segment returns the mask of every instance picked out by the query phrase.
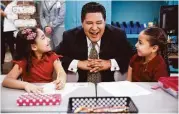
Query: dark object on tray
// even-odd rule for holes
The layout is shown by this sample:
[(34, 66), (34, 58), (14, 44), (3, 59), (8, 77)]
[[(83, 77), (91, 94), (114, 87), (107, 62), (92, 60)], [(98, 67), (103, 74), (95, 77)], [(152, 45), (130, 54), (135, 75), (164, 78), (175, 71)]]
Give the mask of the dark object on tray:
[[(88, 111), (94, 114), (93, 109), (95, 110), (98, 109), (103, 109), (96, 113), (115, 113), (113, 112), (120, 113), (138, 113), (138, 109), (137, 108), (130, 97), (96, 97), (71, 97), (70, 99), (69, 97), (68, 108), (68, 113), (76, 113), (74, 112), (80, 113), (84, 113), (84, 111), (78, 111), (77, 110), (81, 107), (86, 108), (88, 113)], [(124, 110), (122, 110), (122, 108), (117, 109), (116, 107), (124, 107)]]

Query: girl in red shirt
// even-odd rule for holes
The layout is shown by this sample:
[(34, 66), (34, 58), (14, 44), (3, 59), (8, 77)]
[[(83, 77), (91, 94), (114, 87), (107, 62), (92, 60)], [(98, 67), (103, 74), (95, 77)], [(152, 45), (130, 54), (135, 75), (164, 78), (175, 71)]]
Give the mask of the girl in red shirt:
[[(63, 68), (59, 59), (60, 56), (51, 51), (50, 40), (48, 37), (47, 38), (41, 29), (37, 28), (26, 28), (24, 29), (19, 31), (17, 35), (16, 42), (16, 53), (15, 60), (13, 61), (15, 64), (11, 71), (8, 73), (3, 82), (2, 85), (6, 87), (20, 89), (24, 89), (28, 92), (39, 93), (44, 89), (31, 83), (45, 83), (52, 82), (53, 80), (52, 73), (53, 75), (53, 70), (55, 69), (57, 76), (56, 81), (55, 79), (54, 84), (56, 84), (56, 89), (62, 89), (64, 86), (66, 82), (66, 74)], [(22, 81), (17, 79), (20, 75), (22, 79)]]
[(129, 66), (127, 75), (127, 79), (128, 81), (143, 82), (151, 82), (158, 81), (159, 77), (164, 76), (168, 76), (167, 66), (163, 57), (167, 57), (167, 37), (163, 30), (160, 28), (155, 27), (151, 27), (144, 30), (139, 34), (138, 42), (136, 44), (137, 54), (136, 54), (131, 58)]

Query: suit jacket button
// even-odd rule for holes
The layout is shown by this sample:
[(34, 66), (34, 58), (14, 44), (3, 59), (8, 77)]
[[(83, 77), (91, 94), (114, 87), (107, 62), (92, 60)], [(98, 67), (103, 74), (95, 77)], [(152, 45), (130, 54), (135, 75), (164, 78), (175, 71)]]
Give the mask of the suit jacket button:
[(73, 71), (73, 68), (70, 69)]

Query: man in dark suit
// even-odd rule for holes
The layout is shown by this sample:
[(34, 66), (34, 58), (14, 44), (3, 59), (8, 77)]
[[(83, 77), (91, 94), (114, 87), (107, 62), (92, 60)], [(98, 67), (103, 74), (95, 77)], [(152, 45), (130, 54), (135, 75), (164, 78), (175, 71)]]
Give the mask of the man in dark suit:
[[(124, 73), (127, 71), (130, 58), (132, 54), (132, 50), (128, 42), (127, 43), (126, 35), (123, 31), (113, 26), (109, 25), (106, 24), (106, 13), (105, 9), (101, 4), (94, 2), (90, 2), (86, 4), (85, 4), (82, 9), (81, 16), (82, 26), (64, 32), (62, 41), (56, 49), (56, 53), (59, 54), (63, 55), (62, 62), (63, 67), (67, 71), (78, 72), (79, 76), (79, 82), (86, 82), (87, 80), (87, 73), (90, 72), (94, 73), (99, 72), (101, 76), (101, 81), (105, 82), (114, 81), (114, 71), (121, 71), (119, 72)], [(88, 59), (89, 54), (92, 47), (92, 43), (96, 43), (95, 48), (97, 51), (98, 55), (98, 59)]]

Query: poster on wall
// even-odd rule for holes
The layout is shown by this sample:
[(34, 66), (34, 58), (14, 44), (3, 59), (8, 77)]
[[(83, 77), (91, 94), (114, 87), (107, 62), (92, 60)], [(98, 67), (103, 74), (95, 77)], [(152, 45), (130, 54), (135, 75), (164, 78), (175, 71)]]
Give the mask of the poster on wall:
[(20, 29), (26, 27), (35, 27), (37, 24), (36, 20), (34, 15), (36, 11), (36, 8), (33, 1), (18, 1), (16, 7), (15, 5), (12, 9), (13, 13), (17, 14), (18, 18), (19, 19), (14, 20), (14, 23), (16, 27)]

